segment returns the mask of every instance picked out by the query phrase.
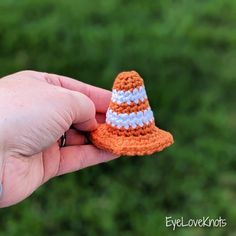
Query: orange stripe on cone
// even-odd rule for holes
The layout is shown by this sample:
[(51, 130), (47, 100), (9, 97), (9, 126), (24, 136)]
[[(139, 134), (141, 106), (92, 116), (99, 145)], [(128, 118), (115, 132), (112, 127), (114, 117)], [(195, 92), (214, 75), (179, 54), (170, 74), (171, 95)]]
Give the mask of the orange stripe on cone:
[(150, 107), (147, 99), (146, 98), (143, 102), (141, 101), (137, 104), (133, 102), (129, 105), (126, 103), (118, 104), (114, 102), (111, 102), (109, 107), (115, 112), (119, 113), (117, 114), (125, 113), (129, 114), (133, 112), (136, 112), (143, 111)]

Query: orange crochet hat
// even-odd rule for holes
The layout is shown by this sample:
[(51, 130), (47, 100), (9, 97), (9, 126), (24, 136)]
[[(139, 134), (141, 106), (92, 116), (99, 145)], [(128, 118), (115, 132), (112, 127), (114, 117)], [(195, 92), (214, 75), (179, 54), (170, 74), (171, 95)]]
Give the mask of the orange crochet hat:
[(149, 104), (144, 85), (143, 80), (138, 73), (134, 71), (122, 72), (116, 78), (113, 86), (111, 102), (106, 114), (106, 124), (100, 124), (96, 130), (91, 132), (90, 137), (94, 145), (100, 148), (118, 155), (127, 155), (131, 156), (138, 155), (145, 155), (160, 151), (169, 146), (173, 143), (173, 138), (171, 134), (155, 126), (154, 116)]

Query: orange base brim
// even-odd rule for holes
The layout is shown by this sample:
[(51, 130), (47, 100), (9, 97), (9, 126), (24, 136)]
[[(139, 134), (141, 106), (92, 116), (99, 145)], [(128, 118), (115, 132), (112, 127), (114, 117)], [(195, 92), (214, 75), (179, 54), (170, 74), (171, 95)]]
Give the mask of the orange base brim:
[(173, 137), (170, 133), (160, 129), (157, 127), (154, 128), (152, 133), (140, 136), (121, 136), (115, 135), (109, 132), (106, 124), (100, 124), (97, 129), (91, 132), (90, 137), (91, 140), (94, 145), (99, 148), (118, 155), (133, 156), (139, 156), (148, 155), (161, 151), (165, 148), (173, 144)]

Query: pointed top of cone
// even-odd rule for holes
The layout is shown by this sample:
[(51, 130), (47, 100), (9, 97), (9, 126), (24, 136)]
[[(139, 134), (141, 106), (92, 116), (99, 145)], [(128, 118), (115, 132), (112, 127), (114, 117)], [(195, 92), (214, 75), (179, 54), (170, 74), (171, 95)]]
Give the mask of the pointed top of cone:
[(135, 71), (134, 70), (132, 71), (128, 71), (119, 73), (116, 78), (113, 87), (113, 89), (126, 91), (131, 90), (132, 90), (139, 87), (144, 85), (143, 80), (139, 74)]
[(96, 146), (119, 155), (138, 155), (151, 154), (157, 151), (160, 151), (173, 143), (173, 138), (171, 134), (156, 127), (155, 124), (153, 113), (149, 104), (147, 95), (145, 89), (143, 80), (136, 71), (121, 72), (116, 78), (113, 87), (111, 101), (106, 114), (106, 123), (99, 125), (98, 129), (91, 133), (91, 140)]
[[(131, 135), (135, 133), (145, 132), (146, 133), (155, 125), (153, 113), (150, 107), (144, 85), (143, 80), (140, 76), (136, 71), (131, 71), (129, 72), (123, 72), (118, 75), (115, 80), (112, 92), (112, 96), (110, 105), (106, 115), (106, 123), (114, 129), (119, 130), (120, 135)], [(123, 130), (124, 132), (120, 132)], [(149, 127), (149, 129), (146, 128)]]

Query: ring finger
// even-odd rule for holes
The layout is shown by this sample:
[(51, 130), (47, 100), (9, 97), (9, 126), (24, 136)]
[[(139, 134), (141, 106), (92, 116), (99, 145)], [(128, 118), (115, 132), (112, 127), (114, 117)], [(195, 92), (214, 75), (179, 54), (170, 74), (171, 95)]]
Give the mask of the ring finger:
[(63, 146), (67, 146), (80, 145), (87, 144), (88, 142), (88, 140), (85, 135), (84, 135), (80, 132), (74, 129), (68, 129), (70, 130), (66, 131), (65, 138), (65, 145)]

